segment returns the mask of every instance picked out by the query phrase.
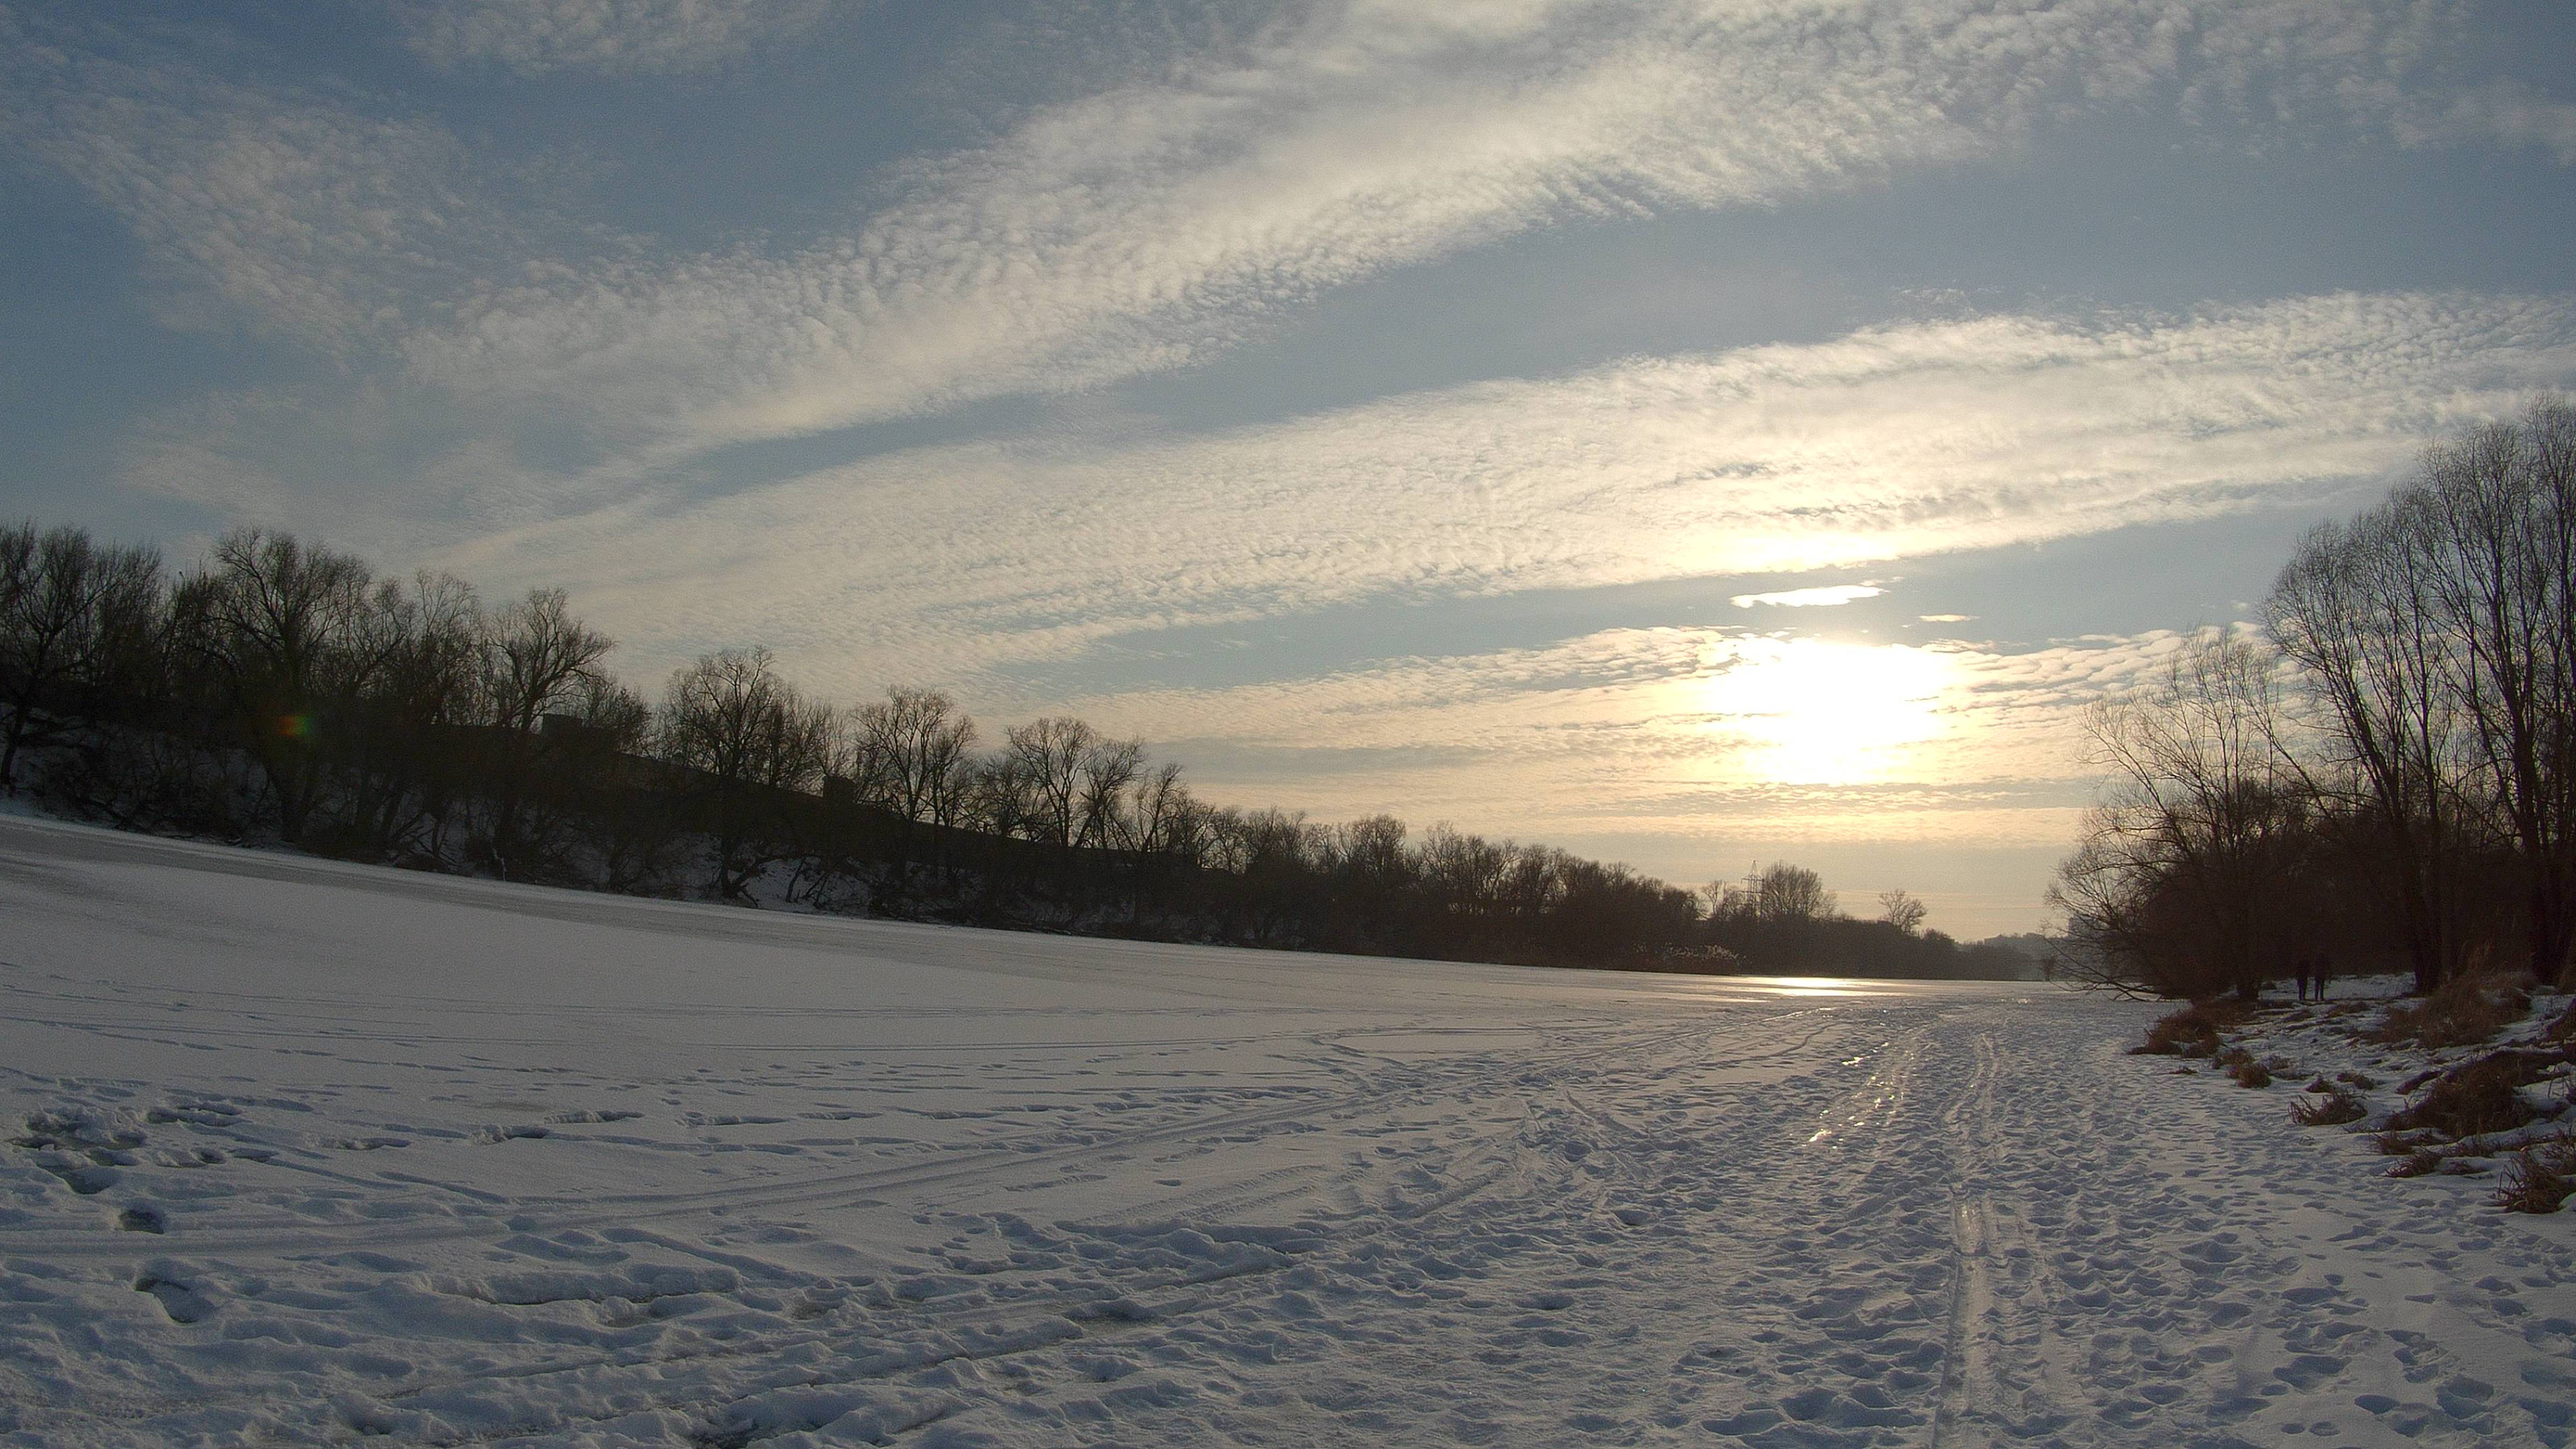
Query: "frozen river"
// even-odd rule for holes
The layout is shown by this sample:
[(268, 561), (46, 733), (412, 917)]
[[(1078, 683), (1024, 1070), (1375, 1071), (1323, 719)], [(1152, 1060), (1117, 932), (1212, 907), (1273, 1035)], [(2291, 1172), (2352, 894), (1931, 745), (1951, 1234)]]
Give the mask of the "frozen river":
[(2460, 1183), (2387, 1184), (2360, 1142), (2289, 1126), (2282, 1093), (2235, 1092), (2122, 1054), (2152, 1010), (2038, 987), (1652, 977), (1174, 947), (768, 914), (414, 875), (0, 819), (0, 1273), (0, 1434), (28, 1443), (294, 1442), (384, 1434), (419, 1443), (1362, 1444), (2567, 1443), (2576, 1395), (2576, 1301), (2566, 1219), (2503, 1219)]

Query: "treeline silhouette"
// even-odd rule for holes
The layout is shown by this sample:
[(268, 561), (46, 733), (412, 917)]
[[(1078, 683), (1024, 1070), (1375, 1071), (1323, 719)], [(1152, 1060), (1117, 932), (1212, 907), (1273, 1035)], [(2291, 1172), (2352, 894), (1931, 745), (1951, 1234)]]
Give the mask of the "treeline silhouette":
[(2037, 976), (2054, 946), (2038, 936), (2008, 937), (1963, 946), (1941, 931), (1926, 928), (1927, 907), (1904, 890), (1888, 890), (1879, 899), (1883, 914), (1871, 920), (1845, 915), (1817, 872), (1784, 862), (1752, 873), (1741, 883), (1719, 881), (1706, 888), (1705, 951), (1723, 961), (1727, 968), (1767, 974), (1841, 975), (1925, 979), (2015, 979)]
[(57, 811), (134, 830), (277, 842), (338, 857), (622, 892), (790, 902), (823, 910), (1190, 941), (1523, 963), (1696, 971), (1818, 971), (1927, 976), (2020, 974), (2012, 953), (1966, 951), (1921, 925), (1920, 905), (1878, 923), (1842, 919), (1820, 887), (1791, 909), (1775, 893), (1687, 892), (1618, 865), (1436, 826), (1418, 835), (1385, 814), (1329, 826), (1287, 812), (1210, 806), (1142, 745), (1057, 716), (1007, 729), (992, 744), (945, 693), (906, 687), (849, 710), (806, 696), (757, 648), (713, 652), (676, 671), (651, 701), (603, 667), (613, 644), (545, 589), (489, 609), (467, 583), (441, 573), (382, 579), (356, 558), (273, 531), (228, 534), (198, 571), (176, 576), (155, 552), (26, 524), (0, 530), (0, 783)]
[(2073, 974), (2177, 996), (2244, 995), (2302, 971), (2405, 970), (2421, 991), (2490, 974), (2576, 988), (2576, 477), (2576, 406), (2556, 397), (2427, 450), (2416, 473), (2368, 512), (2309, 532), (2268, 596), (2260, 631), (2204, 632), (2176, 654), (2153, 686), (2094, 708), (2089, 731), (2112, 784), (2050, 894), (2068, 917)]

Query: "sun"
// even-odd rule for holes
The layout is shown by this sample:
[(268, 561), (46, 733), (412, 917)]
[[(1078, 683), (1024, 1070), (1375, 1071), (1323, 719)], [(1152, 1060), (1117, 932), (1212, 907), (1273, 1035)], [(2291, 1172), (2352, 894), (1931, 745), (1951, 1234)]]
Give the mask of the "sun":
[(1954, 682), (1955, 662), (1947, 653), (1900, 646), (1855, 644), (1808, 638), (1750, 638), (1730, 640), (1719, 671), (1699, 681), (1699, 704), (1709, 731), (1740, 746), (1732, 764), (1760, 783), (1847, 786), (1901, 777), (1911, 765), (1917, 748), (1945, 733), (1942, 701)]

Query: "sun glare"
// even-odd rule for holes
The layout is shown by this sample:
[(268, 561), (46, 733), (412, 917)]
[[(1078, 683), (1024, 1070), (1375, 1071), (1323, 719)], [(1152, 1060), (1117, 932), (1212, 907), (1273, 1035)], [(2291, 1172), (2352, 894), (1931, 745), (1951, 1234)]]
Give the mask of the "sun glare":
[(1898, 646), (1860, 645), (1813, 639), (1751, 639), (1736, 642), (1732, 665), (1702, 682), (1702, 704), (1712, 733), (1729, 737), (1744, 746), (1734, 762), (1755, 781), (1780, 784), (1851, 785), (1898, 777), (1910, 765), (1915, 748), (1940, 736), (1945, 729), (1939, 706), (1956, 666), (1947, 654)]

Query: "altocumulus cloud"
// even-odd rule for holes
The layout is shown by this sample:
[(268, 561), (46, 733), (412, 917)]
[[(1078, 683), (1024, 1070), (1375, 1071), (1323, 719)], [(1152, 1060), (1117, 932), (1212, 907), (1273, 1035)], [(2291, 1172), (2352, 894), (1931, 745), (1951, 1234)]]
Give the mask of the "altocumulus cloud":
[(1526, 828), (1551, 837), (1608, 833), (1689, 841), (1723, 830), (1851, 841), (1900, 840), (1971, 829), (1987, 844), (2055, 846), (2064, 840), (2084, 797), (2083, 705), (2142, 683), (2189, 637), (2171, 631), (2074, 639), (2011, 654), (1971, 646), (1839, 645), (1708, 626), (1607, 630), (1542, 646), (1437, 658), (1407, 657), (1312, 677), (1224, 687), (1145, 690), (1072, 701), (1073, 708), (1106, 727), (1168, 743), (1179, 758), (1220, 763), (1212, 777), (1222, 790), (1290, 799), (1328, 819), (1392, 808), (1420, 822), (1508, 794)]
[(1881, 595), (1885, 590), (1871, 584), (1821, 586), (1732, 596), (1730, 602), (1740, 610), (1759, 606), (1799, 608), (1806, 607), (1834, 607)]
[(2480, 104), (2415, 88), (2409, 78), (2440, 24), (2413, 6), (2357, 0), (2152, 5), (2092, 0), (2010, 15), (1970, 3), (1616, 5), (1570, 0), (1428, 6), (1392, 1), (1291, 9), (1256, 40), (1159, 66), (1154, 76), (1036, 110), (994, 144), (913, 165), (897, 200), (848, 236), (668, 260), (638, 260), (484, 290), (461, 300), (456, 324), (421, 330), (406, 348), (409, 375), (485, 401), (587, 409), (605, 434), (660, 457), (727, 441), (827, 429), (1017, 391), (1061, 391), (1184, 364), (1259, 330), (1270, 309), (1387, 269), (1574, 216), (1768, 203), (2011, 145), (2036, 117), (2178, 87), (2187, 106), (2318, 112), (2421, 139), (2501, 136), (2552, 146), (2559, 126), (2545, 102)]
[(659, 498), (487, 537), (449, 551), (445, 561), (481, 579), (564, 583), (657, 661), (732, 639), (739, 619), (763, 619), (765, 640), (836, 688), (862, 688), (889, 677), (961, 680), (1136, 631), (1287, 614), (1357, 600), (1459, 597), (1862, 564), (2317, 498), (2374, 481), (2455, 420), (2509, 411), (2526, 391), (2576, 379), (2576, 304), (2567, 299), (2396, 295), (2299, 299), (2188, 316), (2011, 316), (1874, 329), (1827, 343), (1631, 361), (1562, 378), (1486, 382), (1216, 435), (1088, 448), (1080, 437), (915, 449), (702, 503)]
[(0, 6), (0, 136), (69, 177), (125, 223), (145, 247), (164, 286), (155, 295), (164, 320), (185, 328), (234, 321), (334, 354), (397, 341), (423, 301), (464, 290), (484, 270), (527, 247), (480, 184), (470, 152), (442, 127), (415, 119), (378, 117), (343, 104), (232, 82), (141, 44), (111, 55), (55, 41), (116, 39), (91, 27), (36, 26)]
[(664, 73), (696, 70), (740, 56), (759, 42), (787, 38), (827, 13), (831, 0), (396, 0), (391, 9), (413, 49), (435, 65), (494, 63), (529, 76), (557, 70), (589, 70), (612, 74)]
[[(677, 256), (651, 238), (552, 213), (544, 187), (488, 169), (437, 122), (344, 87), (315, 94), (218, 77), (102, 25), (1, 15), (9, 136), (65, 170), (126, 218), (168, 272), (193, 279), (210, 305), (341, 353), (374, 350), (359, 375), (441, 400), (456, 430), (489, 439), (519, 428), (585, 439), (594, 457), (541, 482), (461, 458), (420, 470), (487, 479), (478, 517), (523, 507), (523, 493), (612, 499), (723, 443), (813, 432), (1016, 392), (1061, 392), (1185, 364), (1265, 330), (1282, 309), (1336, 286), (1571, 217), (1770, 204), (2018, 144), (2036, 119), (2174, 94), (2185, 110), (2317, 118), (2427, 145), (2494, 138), (2564, 152), (2576, 111), (2513, 87), (2445, 90), (2435, 60), (2456, 20), (2392, 0), (2083, 0), (2028, 10), (1952, 0), (1610, 5), (1596, 0), (1506, 0), (1439, 6), (1382, 2), (1288, 7), (1250, 36), (1172, 55), (1101, 11), (1102, 46), (1136, 53), (1124, 81), (1027, 111), (991, 142), (840, 182), (863, 216), (849, 231)], [(512, 71), (690, 69), (813, 24), (819, 9), (721, 0), (414, 0), (390, 8), (414, 46), (442, 64), (496, 63)]]

